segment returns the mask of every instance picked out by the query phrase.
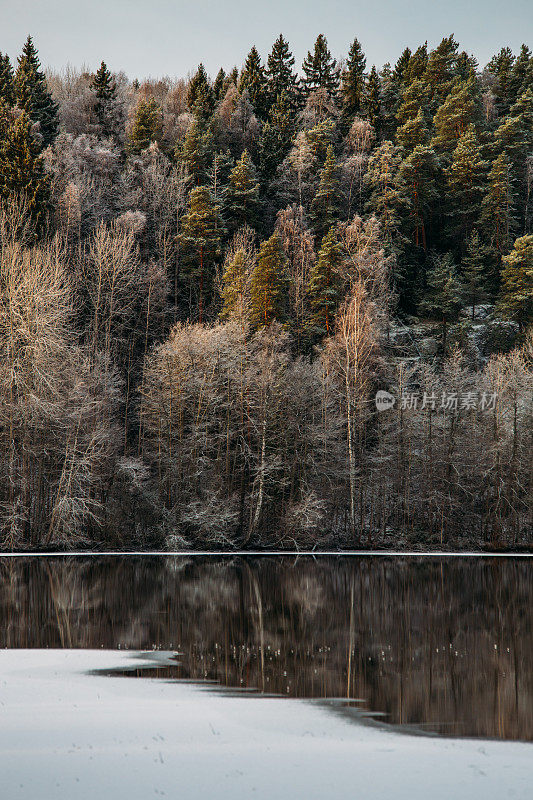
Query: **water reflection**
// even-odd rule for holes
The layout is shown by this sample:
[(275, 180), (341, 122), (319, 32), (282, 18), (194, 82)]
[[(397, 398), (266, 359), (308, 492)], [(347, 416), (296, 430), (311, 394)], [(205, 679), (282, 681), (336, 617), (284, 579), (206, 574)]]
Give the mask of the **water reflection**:
[(256, 559), (147, 557), (21, 558), (0, 560), (0, 647), (35, 647), (114, 648), (178, 650), (181, 655), (176, 665), (163, 673), (183, 679), (215, 681), (223, 685), (307, 698), (363, 698), (365, 707), (385, 714), (385, 720), (397, 724), (414, 725), (446, 735), (496, 737), (533, 740), (533, 567), (528, 560), (510, 559), (299, 558), (260, 558)]

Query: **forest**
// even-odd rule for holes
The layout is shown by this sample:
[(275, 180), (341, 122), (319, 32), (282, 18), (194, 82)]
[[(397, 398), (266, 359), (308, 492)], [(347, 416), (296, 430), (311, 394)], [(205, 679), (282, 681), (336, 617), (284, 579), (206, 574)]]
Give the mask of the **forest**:
[(533, 544), (532, 472), (533, 454), (533, 55), (525, 43), (517, 54), (505, 46), (483, 67), (450, 34), (431, 50), (426, 43), (379, 68), (369, 64), (356, 38), (344, 58), (336, 61), (321, 33), (299, 69), (283, 34), (264, 58), (253, 46), (242, 66), (210, 76), (201, 64), (187, 77), (135, 80), (102, 64), (96, 72), (68, 67), (59, 73), (44, 69), (31, 36), (15, 62), (0, 52), (0, 550), (160, 548), (170, 550), (365, 548), (530, 548)]

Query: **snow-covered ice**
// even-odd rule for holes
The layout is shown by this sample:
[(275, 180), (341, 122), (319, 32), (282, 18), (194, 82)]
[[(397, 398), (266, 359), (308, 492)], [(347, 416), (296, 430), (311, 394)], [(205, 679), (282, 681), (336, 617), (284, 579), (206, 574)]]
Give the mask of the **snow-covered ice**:
[(145, 800), (153, 798), (228, 800), (330, 800), (336, 798), (362, 800), (499, 800), (506, 798), (530, 800), (533, 790), (533, 746), (527, 743), (450, 739), (409, 735), (355, 722), (317, 703), (260, 696), (235, 697), (234, 693), (214, 692), (203, 686), (160, 679), (134, 679), (87, 674), (91, 670), (150, 666), (161, 654), (136, 655), (114, 651), (61, 650), (4, 650), (0, 652), (0, 797), (4, 800)]

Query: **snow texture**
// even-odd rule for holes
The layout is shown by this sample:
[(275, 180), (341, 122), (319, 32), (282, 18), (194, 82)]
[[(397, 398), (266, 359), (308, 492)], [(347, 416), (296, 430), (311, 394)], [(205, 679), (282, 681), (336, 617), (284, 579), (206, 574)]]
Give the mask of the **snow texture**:
[(533, 778), (533, 747), (527, 743), (439, 738), (404, 734), (355, 721), (319, 703), (216, 691), (209, 687), (160, 679), (113, 677), (88, 672), (103, 669), (127, 669), (164, 663), (171, 654), (75, 650), (0, 650), (0, 797), (4, 800), (147, 800), (151, 798), (230, 800), (418, 800), (493, 800), (531, 798)]

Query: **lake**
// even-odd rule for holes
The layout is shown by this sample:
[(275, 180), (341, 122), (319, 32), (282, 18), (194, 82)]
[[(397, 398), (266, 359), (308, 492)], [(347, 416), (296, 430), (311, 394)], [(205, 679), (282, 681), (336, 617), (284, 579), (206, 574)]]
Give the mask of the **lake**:
[(196, 682), (213, 690), (322, 701), (335, 713), (399, 730), (453, 737), (475, 737), (533, 741), (533, 563), (529, 558), (451, 557), (289, 557), (104, 556), (0, 557), (0, 648), (160, 651), (171, 654), (160, 663), (118, 665), (105, 671), (106, 675)]

